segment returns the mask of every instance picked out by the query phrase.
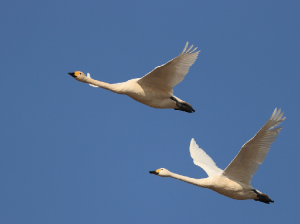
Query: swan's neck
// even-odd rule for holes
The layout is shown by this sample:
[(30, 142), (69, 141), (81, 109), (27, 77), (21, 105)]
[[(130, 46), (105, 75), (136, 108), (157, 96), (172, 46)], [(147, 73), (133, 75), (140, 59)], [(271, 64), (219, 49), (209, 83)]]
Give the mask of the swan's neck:
[(122, 93), (122, 85), (121, 85), (122, 83), (115, 84), (111, 84), (107, 83), (92, 79), (93, 78), (86, 77), (79, 78), (77, 78), (77, 80), (82, 82), (92, 84), (104, 89), (106, 89), (116, 93)]
[(206, 188), (208, 187), (208, 182), (207, 184), (206, 178), (202, 179), (197, 179), (188, 177), (174, 173), (170, 172), (170, 177), (186, 182), (194, 185)]

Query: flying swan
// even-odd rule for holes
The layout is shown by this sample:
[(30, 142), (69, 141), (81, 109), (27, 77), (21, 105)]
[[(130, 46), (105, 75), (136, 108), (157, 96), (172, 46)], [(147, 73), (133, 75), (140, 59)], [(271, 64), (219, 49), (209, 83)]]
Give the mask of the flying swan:
[(187, 42), (181, 54), (167, 63), (157, 67), (152, 71), (141, 78), (132, 79), (121, 83), (111, 84), (92, 79), (89, 73), (87, 73), (87, 77), (82, 71), (76, 71), (72, 73), (67, 73), (77, 80), (89, 84), (94, 87), (100, 87), (119, 94), (124, 94), (139, 102), (154, 108), (172, 108), (190, 113), (195, 112), (191, 105), (184, 101), (173, 95), (173, 88), (184, 79), (185, 76), (188, 72), (190, 67), (195, 61), (200, 51), (195, 52), (196, 48), (192, 49), (193, 45), (188, 48), (188, 42)]
[(282, 118), (284, 112), (280, 113), (281, 110), (276, 108), (268, 121), (259, 131), (255, 136), (242, 146), (241, 150), (228, 166), (225, 170), (218, 168), (213, 160), (198, 146), (193, 138), (191, 139), (190, 148), (190, 153), (193, 160), (194, 164), (199, 166), (206, 172), (209, 177), (201, 179), (196, 179), (176, 174), (171, 172), (164, 168), (158, 169), (154, 171), (149, 171), (149, 173), (164, 177), (171, 177), (201, 187), (210, 189), (218, 193), (233, 199), (242, 200), (251, 199), (269, 204), (269, 203), (274, 201), (270, 199), (268, 195), (264, 194), (251, 186), (251, 178), (256, 172), (259, 166), (264, 160), (269, 150), (271, 145), (275, 140), (282, 127), (274, 128), (281, 123), (286, 117)]

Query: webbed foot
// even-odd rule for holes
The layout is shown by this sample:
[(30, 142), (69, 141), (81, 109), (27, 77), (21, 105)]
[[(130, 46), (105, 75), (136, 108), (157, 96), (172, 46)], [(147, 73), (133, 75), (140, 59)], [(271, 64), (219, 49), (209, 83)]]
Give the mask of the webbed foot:
[(179, 110), (184, 111), (190, 113), (192, 113), (196, 111), (188, 104), (184, 102), (179, 102), (175, 97), (171, 96), (170, 99), (176, 102), (176, 105), (180, 108), (174, 108), (175, 110)]
[(274, 203), (274, 201), (270, 199), (268, 195), (259, 193), (256, 189), (252, 189), (253, 192), (257, 194), (258, 198), (259, 199), (254, 199), (255, 201), (259, 201), (267, 204)]

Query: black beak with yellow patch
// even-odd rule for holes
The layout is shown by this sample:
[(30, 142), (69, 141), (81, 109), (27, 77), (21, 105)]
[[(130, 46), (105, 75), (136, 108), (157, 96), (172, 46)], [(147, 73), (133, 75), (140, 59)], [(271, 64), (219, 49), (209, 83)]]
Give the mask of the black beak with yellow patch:
[(73, 73), (67, 73), (70, 75), (75, 78), (76, 78), (74, 71)]
[(157, 175), (160, 174), (156, 171), (149, 171), (150, 174), (154, 174)]

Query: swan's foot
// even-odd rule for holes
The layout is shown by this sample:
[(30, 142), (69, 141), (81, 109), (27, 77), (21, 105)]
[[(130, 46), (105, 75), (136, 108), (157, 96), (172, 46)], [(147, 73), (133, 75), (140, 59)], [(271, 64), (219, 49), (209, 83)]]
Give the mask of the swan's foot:
[(259, 199), (255, 199), (253, 200), (258, 201), (269, 204), (270, 202), (273, 203), (274, 203), (274, 201), (270, 199), (268, 195), (260, 193), (255, 189), (252, 189), (253, 192), (257, 194), (258, 198)]
[(175, 97), (171, 96), (170, 99), (176, 102), (176, 105), (180, 108), (174, 108), (175, 110), (179, 110), (184, 111), (190, 113), (192, 113), (196, 111), (188, 104), (184, 102), (179, 102)]

